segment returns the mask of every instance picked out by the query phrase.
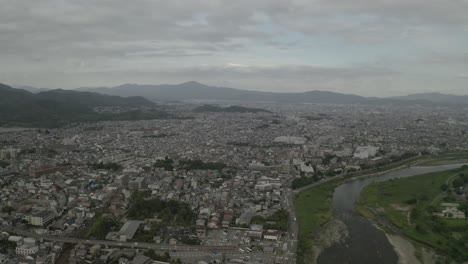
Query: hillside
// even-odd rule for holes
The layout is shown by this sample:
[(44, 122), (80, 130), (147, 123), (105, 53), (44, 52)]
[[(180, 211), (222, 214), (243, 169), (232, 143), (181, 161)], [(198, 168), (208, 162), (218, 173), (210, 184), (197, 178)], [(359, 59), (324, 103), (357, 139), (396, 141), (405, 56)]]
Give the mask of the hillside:
[(177, 100), (181, 101), (200, 100), (240, 101), (259, 101), (303, 103), (364, 103), (369, 101), (369, 99), (361, 96), (336, 93), (324, 91), (313, 91), (301, 93), (284, 93), (266, 92), (243, 90), (233, 88), (209, 86), (192, 81), (176, 85), (148, 85), (126, 84), (111, 88), (79, 88), (80, 91), (91, 91), (105, 94), (123, 96), (141, 96), (154, 101), (165, 100)]
[(223, 87), (209, 86), (193, 81), (175, 85), (149, 85), (127, 84), (110, 88), (101, 87), (97, 88), (82, 88), (76, 89), (82, 91), (90, 91), (104, 94), (121, 96), (125, 97), (132, 96), (141, 96), (153, 101), (209, 101), (254, 102), (269, 102), (302, 103), (339, 104), (400, 105), (423, 105), (430, 106), (439, 105), (450, 106), (454, 104), (461, 104), (468, 105), (468, 96), (462, 96), (439, 94), (417, 94), (405, 96), (385, 98), (366, 97), (362, 96), (325, 91), (316, 90), (305, 92), (286, 93), (254, 91)]
[(95, 107), (99, 106), (104, 107), (118, 106), (125, 107), (153, 107), (156, 105), (154, 103), (142, 97), (137, 96), (127, 97), (113, 96), (90, 92), (83, 92), (68, 90), (64, 90), (58, 89), (38, 93), (36, 97), (43, 99), (53, 100), (65, 103), (77, 104), (84, 105), (88, 107)]
[[(116, 96), (111, 96), (94, 93), (60, 90), (52, 90), (36, 94), (23, 90), (14, 88), (0, 83), (0, 126), (22, 126), (45, 127), (53, 127), (58, 126), (72, 122), (79, 122), (109, 120), (127, 120), (150, 119), (165, 117), (168, 115), (163, 111), (154, 109), (155, 104), (141, 97), (136, 97), (124, 98)], [(123, 109), (118, 113), (98, 113), (94, 111), (93, 107), (111, 107)]]
[(47, 91), (52, 89), (43, 88), (40, 88), (29, 86), (14, 86), (13, 88), (25, 90), (32, 93), (37, 93)]

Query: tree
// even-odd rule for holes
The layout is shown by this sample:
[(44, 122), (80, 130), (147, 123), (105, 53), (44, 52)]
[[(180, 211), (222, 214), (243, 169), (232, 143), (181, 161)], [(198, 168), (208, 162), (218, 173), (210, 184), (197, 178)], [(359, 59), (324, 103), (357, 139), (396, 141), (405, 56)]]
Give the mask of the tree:
[(453, 179), (452, 186), (452, 187), (457, 189), (463, 186), (464, 184), (464, 182), (462, 178), (458, 178), (454, 180)]
[(446, 191), (448, 189), (448, 185), (444, 183), (444, 184), (440, 187), (442, 191)]
[(2, 208), (2, 212), (4, 213), (8, 213), (8, 215), (11, 215), (11, 212), (15, 210), (13, 207), (9, 206), (5, 206)]

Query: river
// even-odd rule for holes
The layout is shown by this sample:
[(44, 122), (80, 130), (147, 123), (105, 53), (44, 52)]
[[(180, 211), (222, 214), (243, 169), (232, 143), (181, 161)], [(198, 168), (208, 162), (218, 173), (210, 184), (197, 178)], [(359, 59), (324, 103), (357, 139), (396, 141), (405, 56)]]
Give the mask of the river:
[(447, 170), (457, 168), (461, 166), (460, 164), (453, 164), (451, 165), (446, 165), (426, 167), (411, 167), (392, 171), (382, 175), (364, 179), (359, 179), (344, 183), (336, 188), (333, 195), (333, 217), (344, 222), (348, 230), (348, 236), (341, 242), (333, 245), (322, 252), (317, 259), (317, 263), (322, 264), (334, 264), (338, 263), (347, 264), (394, 264), (398, 263), (398, 257), (383, 231), (375, 227), (372, 222), (362, 217), (357, 213), (353, 209), (359, 197), (361, 190), (367, 185), (373, 182), (378, 182), (396, 178), (406, 177), (433, 172)]

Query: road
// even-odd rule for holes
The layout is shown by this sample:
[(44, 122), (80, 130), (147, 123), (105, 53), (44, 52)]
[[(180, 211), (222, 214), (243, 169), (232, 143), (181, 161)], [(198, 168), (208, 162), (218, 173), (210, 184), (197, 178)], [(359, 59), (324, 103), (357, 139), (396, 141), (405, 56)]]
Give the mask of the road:
[(162, 245), (153, 243), (131, 242), (125, 242), (102, 240), (93, 240), (69, 237), (63, 237), (48, 235), (31, 233), (23, 230), (2, 227), (0, 231), (13, 232), (25, 237), (30, 237), (47, 241), (75, 244), (97, 245), (101, 245), (107, 247), (133, 248), (138, 249), (150, 249), (166, 251), (208, 251), (214, 249), (221, 253), (228, 253), (237, 252), (239, 248), (232, 246), (200, 246), (178, 245), (173, 246), (169, 245)]
[(240, 252), (238, 247), (232, 246), (197, 246), (177, 245), (173, 246), (167, 245), (162, 245), (153, 243), (131, 242), (124, 242), (101, 240), (92, 240), (76, 238), (36, 234), (27, 232), (23, 230), (8, 228), (1, 228), (0, 231), (13, 232), (25, 237), (31, 237), (48, 241), (72, 244), (100, 245), (106, 247), (140, 249), (152, 249), (161, 254), (169, 252), (172, 257), (177, 258), (184, 259), (191, 262), (195, 261), (202, 260), (207, 256), (219, 257), (224, 255), (229, 259), (240, 259), (248, 256), (251, 260), (261, 259), (263, 264), (275, 264), (275, 256), (271, 254), (257, 253), (259, 252), (246, 253)]
[(283, 202), (283, 207), (289, 209), (289, 221), (288, 231), (289, 237), (287, 243), (287, 252), (288, 262), (292, 264), (296, 263), (296, 259), (297, 243), (298, 233), (299, 229), (297, 221), (297, 215), (295, 209), (294, 203), (295, 193), (288, 188), (285, 191), (285, 195), (286, 199)]

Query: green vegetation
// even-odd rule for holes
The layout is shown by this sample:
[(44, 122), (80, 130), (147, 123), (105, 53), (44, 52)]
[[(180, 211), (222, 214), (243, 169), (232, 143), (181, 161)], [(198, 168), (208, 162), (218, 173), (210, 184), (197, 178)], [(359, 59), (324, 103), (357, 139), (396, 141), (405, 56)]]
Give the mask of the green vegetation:
[(9, 250), (14, 250), (16, 248), (16, 244), (15, 242), (7, 241), (9, 240), (5, 238), (0, 240), (0, 253), (3, 254), (7, 254)]
[(166, 156), (164, 160), (159, 160), (155, 162), (153, 166), (159, 168), (163, 168), (167, 171), (174, 171), (173, 160)]
[(180, 163), (179, 164), (182, 169), (189, 170), (221, 170), (226, 167), (226, 164), (218, 162), (204, 162), (200, 160), (182, 160), (178, 162)]
[(10, 164), (10, 163), (6, 161), (0, 160), (0, 168), (5, 168), (9, 166)]
[(165, 201), (155, 198), (147, 199), (147, 194), (143, 192), (133, 192), (127, 214), (130, 219), (144, 220), (144, 219), (157, 217), (166, 225), (176, 225), (187, 226), (192, 224), (195, 218), (195, 213), (193, 212), (188, 204), (173, 200)]
[(141, 137), (144, 138), (163, 138), (175, 136), (178, 134), (171, 133), (173, 134), (159, 133), (161, 134), (149, 135), (145, 135)]
[[(52, 90), (35, 94), (19, 89), (15, 89), (0, 83), (0, 126), (22, 126), (45, 127), (57, 127), (76, 122), (91, 122), (113, 120), (141, 120), (165, 118), (169, 117), (169, 114), (161, 110), (157, 110), (155, 104), (141, 97), (130, 97), (126, 98), (117, 96), (104, 95), (95, 93), (66, 90)], [(115, 113), (98, 113), (93, 110), (97, 107), (113, 107), (118, 108), (123, 112)], [(145, 111), (135, 109), (144, 107)]]
[[(200, 160), (180, 160), (178, 166), (179, 169), (187, 170), (221, 170), (225, 168), (226, 164), (218, 162), (204, 162)], [(159, 168), (163, 168), (167, 171), (173, 171), (175, 167), (174, 162), (175, 161), (169, 158), (170, 157), (165, 157), (165, 159), (156, 161), (153, 165), (153, 167)]]
[(365, 187), (361, 194), (359, 205), (371, 208), (379, 212), (402, 230), (405, 235), (413, 240), (426, 245), (434, 249), (440, 253), (448, 256), (457, 263), (468, 260), (468, 252), (465, 248), (468, 243), (468, 219), (443, 219), (432, 214), (435, 212), (440, 212), (442, 208), (439, 206), (439, 202), (446, 200), (451, 200), (451, 191), (446, 185), (451, 182), (452, 186), (455, 180), (459, 179), (463, 181), (468, 172), (468, 167), (464, 166), (462, 169), (452, 170), (421, 175), (371, 184)]
[[(435, 156), (413, 156), (413, 154), (404, 155), (408, 159), (395, 158), (400, 161), (381, 166), (368, 170), (348, 173), (344, 176), (301, 191), (296, 197), (295, 204), (298, 216), (299, 228), (299, 236), (297, 258), (297, 263), (307, 263), (306, 261), (314, 259), (314, 253), (312, 248), (313, 244), (313, 234), (322, 226), (330, 220), (332, 216), (332, 197), (335, 187), (350, 178), (371, 176), (382, 172), (417, 163), (422, 160), (430, 160), (445, 159), (449, 157), (468, 158), (468, 152), (455, 152), (453, 153), (448, 153)], [(373, 215), (363, 206), (358, 206), (358, 212), (365, 216)], [(442, 188), (442, 185), (437, 187)]]
[(254, 224), (263, 224), (265, 229), (271, 229), (283, 231), (287, 231), (288, 229), (288, 224), (289, 214), (286, 210), (282, 209), (277, 211), (272, 215), (268, 217), (258, 216), (253, 217), (251, 221)]
[(307, 177), (303, 176), (299, 178), (294, 179), (292, 183), (292, 189), (296, 189), (300, 188), (304, 186), (306, 186), (318, 181), (320, 179), (315, 175), (312, 177)]
[(3, 212), (1, 213), (8, 213), (8, 215), (11, 215), (12, 212), (16, 210), (12, 207), (10, 206), (4, 206), (1, 211)]
[(108, 170), (117, 171), (121, 169), (122, 168), (119, 164), (113, 163), (105, 163), (105, 164), (101, 162), (102, 163), (96, 163), (91, 165), (94, 170), (101, 170), (99, 169)]
[(117, 230), (118, 222), (113, 219), (109, 217), (104, 215), (99, 215), (101, 216), (96, 217), (94, 223), (85, 235), (85, 238), (96, 239), (103, 240), (109, 232), (116, 230)]
[(433, 166), (451, 164), (464, 163), (468, 163), (468, 153), (466, 152), (456, 152), (454, 153), (449, 153), (437, 156), (435, 156), (431, 157), (424, 161), (418, 164), (418, 165), (425, 166)]
[(314, 121), (327, 120), (331, 120), (332, 118), (326, 114), (320, 113), (316, 115), (305, 115), (301, 117), (310, 121)]
[(320, 227), (327, 223), (332, 216), (332, 197), (335, 187), (342, 181), (337, 179), (337, 180), (330, 181), (303, 191), (296, 196), (295, 205), (297, 212), (299, 227), (299, 233), (297, 255), (297, 263), (301, 264), (304, 263), (310, 263), (314, 258), (314, 253), (312, 248), (313, 244), (313, 235)]
[(446, 165), (453, 164), (468, 163), (468, 159), (448, 159), (444, 160), (430, 160), (423, 162), (418, 165), (422, 166), (433, 166)]

